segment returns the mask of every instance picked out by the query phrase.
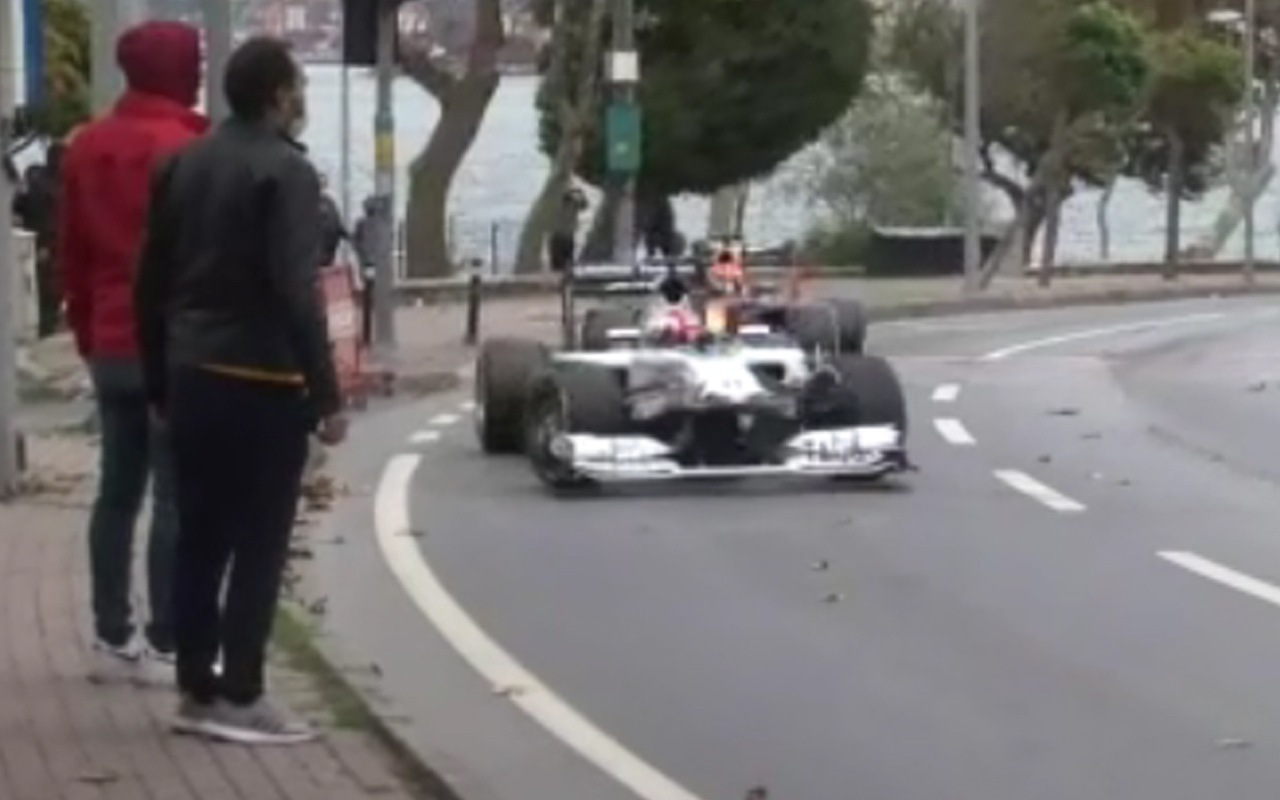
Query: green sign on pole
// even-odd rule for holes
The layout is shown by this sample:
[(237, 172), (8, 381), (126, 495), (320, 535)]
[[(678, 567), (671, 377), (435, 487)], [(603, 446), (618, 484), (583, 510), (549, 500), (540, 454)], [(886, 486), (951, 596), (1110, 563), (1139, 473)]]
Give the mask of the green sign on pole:
[(609, 171), (614, 174), (633, 175), (639, 172), (641, 160), (641, 115), (639, 107), (633, 103), (619, 101), (612, 103), (606, 110), (606, 125), (607, 166)]

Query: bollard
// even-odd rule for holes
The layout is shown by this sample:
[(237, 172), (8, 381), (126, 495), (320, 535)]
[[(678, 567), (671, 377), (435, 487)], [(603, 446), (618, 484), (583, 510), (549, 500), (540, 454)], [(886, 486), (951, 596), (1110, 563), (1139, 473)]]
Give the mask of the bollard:
[(477, 343), (479, 332), (482, 291), (481, 261), (475, 260), (470, 263), (470, 272), (468, 280), (466, 326), (464, 337), (464, 345), (473, 346)]

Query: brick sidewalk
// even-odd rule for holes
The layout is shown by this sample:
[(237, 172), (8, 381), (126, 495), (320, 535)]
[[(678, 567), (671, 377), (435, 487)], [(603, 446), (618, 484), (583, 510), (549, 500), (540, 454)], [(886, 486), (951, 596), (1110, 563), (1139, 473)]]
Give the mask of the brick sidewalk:
[[(91, 630), (87, 578), (86, 508), (93, 477), (83, 466), (94, 454), (84, 440), (58, 439), (32, 442), (33, 481), (30, 493), (11, 504), (0, 504), (0, 727), (0, 797), (4, 800), (199, 800), (406, 800), (411, 797), (377, 746), (363, 732), (333, 729), (333, 721), (319, 714), (326, 735), (318, 743), (294, 748), (246, 748), (169, 735), (166, 728), (175, 703), (173, 691), (92, 685), (86, 680)], [(275, 664), (270, 680), (281, 700), (311, 715), (321, 704), (307, 677)]]

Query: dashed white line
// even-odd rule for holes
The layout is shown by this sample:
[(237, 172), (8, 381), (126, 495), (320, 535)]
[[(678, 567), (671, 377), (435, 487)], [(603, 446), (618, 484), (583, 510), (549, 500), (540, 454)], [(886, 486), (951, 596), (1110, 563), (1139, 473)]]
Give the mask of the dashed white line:
[(953, 445), (962, 446), (970, 446), (975, 445), (976, 441), (964, 426), (958, 419), (946, 418), (935, 418), (934, 423), (935, 429), (944, 440)]
[(699, 800), (696, 796), (637, 756), (570, 706), (486, 634), (439, 581), (414, 537), (404, 535), (412, 529), (408, 500), (413, 477), (423, 457), (402, 453), (389, 461), (378, 484), (374, 504), (375, 532), (385, 561), (419, 610), (430, 620), (454, 649), (489, 683), (554, 736), (643, 800)]
[(1026, 352), (1082, 340), (1138, 331), (1153, 330), (1169, 327), (1223, 319), (1226, 315), (1222, 313), (1202, 313), (1177, 317), (1087, 329), (1033, 340), (1006, 347), (987, 353), (980, 358), (985, 361), (997, 361)]
[(933, 402), (946, 403), (955, 402), (959, 395), (961, 387), (957, 384), (943, 384), (936, 387), (933, 392), (931, 398)]
[(416, 432), (410, 436), (408, 441), (412, 444), (419, 445), (429, 444), (440, 440), (440, 432), (432, 430), (425, 430)]
[(997, 470), (994, 474), (1001, 481), (1013, 489), (1060, 513), (1077, 513), (1087, 510), (1084, 505), (1048, 486), (1023, 472), (1015, 470)]
[(1166, 551), (1158, 553), (1159, 557), (1190, 572), (1275, 606), (1280, 606), (1280, 587), (1245, 574), (1190, 552)]
[(439, 414), (432, 418), (429, 423), (431, 426), (440, 427), (448, 426), (457, 423), (460, 418), (457, 414), (447, 414)]

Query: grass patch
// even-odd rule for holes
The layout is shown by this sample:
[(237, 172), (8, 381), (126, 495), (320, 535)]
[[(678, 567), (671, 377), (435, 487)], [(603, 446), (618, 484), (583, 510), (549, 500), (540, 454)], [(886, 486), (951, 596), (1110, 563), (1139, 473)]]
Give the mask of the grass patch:
[(312, 689), (330, 716), (331, 724), (341, 729), (361, 731), (376, 740), (390, 758), (394, 770), (415, 796), (428, 800), (462, 800), (455, 791), (433, 770), (418, 758), (370, 707), (344, 676), (324, 655), (315, 641), (318, 631), (304, 610), (283, 603), (277, 609), (273, 637), (273, 643), (289, 668), (308, 678)]

